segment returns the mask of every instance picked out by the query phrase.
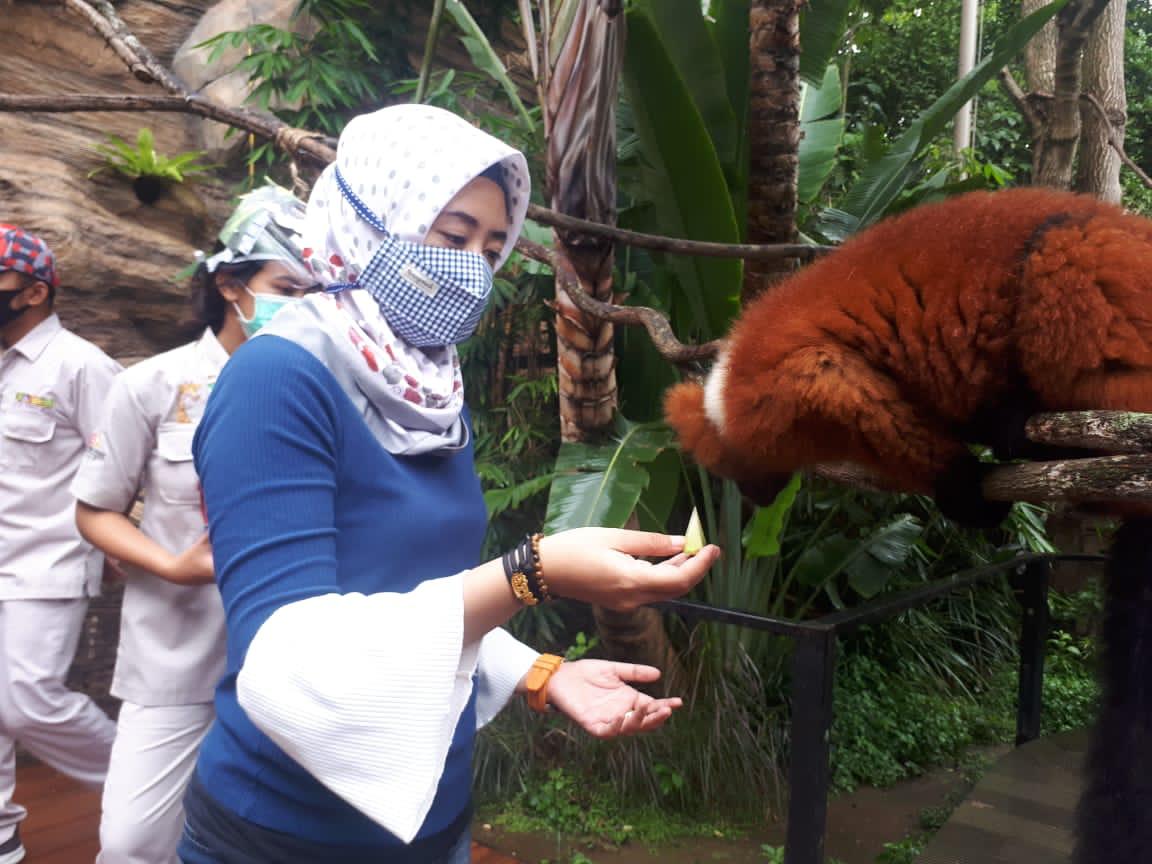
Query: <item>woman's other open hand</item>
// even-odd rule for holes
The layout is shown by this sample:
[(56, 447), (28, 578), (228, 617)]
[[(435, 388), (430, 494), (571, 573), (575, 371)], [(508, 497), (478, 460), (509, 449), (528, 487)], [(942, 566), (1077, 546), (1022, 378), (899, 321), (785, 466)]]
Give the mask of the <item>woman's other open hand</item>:
[(675, 697), (658, 699), (637, 690), (628, 682), (651, 683), (660, 677), (659, 670), (651, 666), (588, 659), (561, 664), (548, 682), (547, 694), (549, 703), (595, 737), (606, 738), (652, 731), (663, 725), (675, 709), (682, 705), (682, 699)]

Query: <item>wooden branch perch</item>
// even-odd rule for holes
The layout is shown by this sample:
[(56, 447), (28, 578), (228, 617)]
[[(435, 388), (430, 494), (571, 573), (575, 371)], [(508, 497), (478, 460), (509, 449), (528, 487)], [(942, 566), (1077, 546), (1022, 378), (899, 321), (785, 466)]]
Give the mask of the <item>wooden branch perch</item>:
[(1118, 455), (1094, 456), (1089, 458), (1007, 465), (993, 471), (982, 483), (985, 496), (994, 500), (1043, 502), (1066, 501), (1085, 504), (1136, 504), (1152, 506), (1152, 414), (1120, 411), (1083, 411), (1039, 414), (1029, 419), (1025, 429), (1028, 439), (1042, 444), (1081, 448)]
[(1028, 438), (1037, 443), (1094, 450), (1115, 454), (1152, 452), (1152, 414), (1116, 411), (1082, 411), (1076, 412), (1036, 414), (1028, 420), (1025, 431)]
[(1042, 502), (1066, 501), (1095, 504), (1136, 503), (1152, 505), (1152, 454), (1111, 456), (1050, 462), (1021, 463), (996, 469), (984, 480), (982, 488), (986, 497), (992, 500)]
[[(1152, 506), (1152, 414), (1117, 411), (1084, 411), (1036, 414), (1026, 424), (1027, 438), (1038, 443), (1123, 455), (1092, 456), (1088, 458), (1008, 464), (995, 468), (981, 485), (986, 498), (998, 501), (1024, 501), (1038, 503), (1066, 502), (1100, 505), (1114, 504)], [(824, 479), (872, 491), (889, 491), (891, 487), (869, 469), (855, 464), (818, 464), (811, 473)]]

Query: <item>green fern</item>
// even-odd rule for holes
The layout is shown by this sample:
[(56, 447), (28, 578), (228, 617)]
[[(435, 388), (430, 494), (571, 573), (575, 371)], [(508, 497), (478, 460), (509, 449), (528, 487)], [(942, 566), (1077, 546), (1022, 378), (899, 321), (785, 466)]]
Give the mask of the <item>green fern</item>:
[(190, 151), (168, 157), (156, 151), (152, 130), (142, 127), (138, 132), (135, 147), (116, 135), (109, 135), (106, 143), (95, 146), (95, 151), (104, 157), (105, 163), (88, 174), (89, 179), (106, 170), (111, 170), (130, 179), (146, 177), (178, 183), (182, 183), (194, 176), (204, 174), (214, 166), (200, 161), (205, 151)]

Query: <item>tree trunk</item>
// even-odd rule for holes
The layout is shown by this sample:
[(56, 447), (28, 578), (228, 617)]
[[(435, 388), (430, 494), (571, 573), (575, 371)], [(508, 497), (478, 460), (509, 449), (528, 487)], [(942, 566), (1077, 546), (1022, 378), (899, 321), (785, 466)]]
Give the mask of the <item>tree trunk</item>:
[(1083, 90), (1083, 54), (1095, 22), (1108, 5), (1122, 0), (1073, 0), (1057, 15), (1058, 33), (1056, 42), (1053, 91), (1048, 111), (1039, 113), (1044, 125), (1040, 135), (1041, 144), (1034, 154), (1033, 184), (1061, 189), (1072, 188), (1073, 170), (1081, 135), (1080, 103)]
[(1093, 104), (1081, 102), (1081, 119), (1082, 129), (1075, 187), (1076, 191), (1093, 195), (1107, 201), (1120, 204), (1122, 193), (1120, 181), (1121, 158), (1108, 141), (1113, 134), (1123, 142), (1127, 116), (1124, 65), (1124, 45), (1126, 5), (1122, 0), (1114, 0), (1096, 21), (1084, 54), (1083, 71), (1083, 93), (1095, 98), (1103, 113)]
[[(750, 11), (750, 79), (748, 125), (750, 159), (748, 189), (748, 240), (752, 243), (786, 243), (795, 241), (796, 191), (800, 134), (799, 117), (799, 40), (800, 0), (752, 0)], [(793, 259), (769, 262), (747, 262), (741, 302), (746, 303), (796, 267)]]
[[(1051, 19), (1030, 41), (1025, 49), (1025, 73), (1028, 90), (1033, 93), (1050, 95), (1054, 92), (1057, 37), (1057, 19)], [(1050, 4), (1051, 0), (1022, 0), (1021, 6), (1022, 18), (1027, 16)]]
[[(546, 88), (547, 172), (552, 208), (564, 214), (615, 225), (616, 218), (616, 192), (615, 115), (624, 37), (624, 15), (608, 16), (595, 0), (582, 0), (550, 71)], [(580, 312), (557, 280), (556, 291), (559, 390), (562, 441), (584, 441), (602, 434), (610, 426), (617, 403), (613, 324)], [(608, 239), (559, 229), (554, 233), (558, 251), (566, 257), (587, 294), (605, 302), (612, 302), (613, 243)]]

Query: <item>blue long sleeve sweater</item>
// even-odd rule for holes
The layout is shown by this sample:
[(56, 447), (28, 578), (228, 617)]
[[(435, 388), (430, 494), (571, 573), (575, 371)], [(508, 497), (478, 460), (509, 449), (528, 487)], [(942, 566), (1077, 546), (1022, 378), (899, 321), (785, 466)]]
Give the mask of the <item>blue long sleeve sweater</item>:
[[(201, 785), (219, 804), (252, 823), (316, 843), (388, 849), (401, 841), (325, 788), (252, 724), (236, 700), (236, 678), (250, 643), (264, 621), (281, 606), (328, 593), (407, 592), (422, 582), (475, 567), (487, 520), (470, 448), (409, 457), (394, 456), (381, 447), (328, 370), (307, 351), (284, 339), (268, 335), (241, 346), (220, 375), (195, 438), (194, 454), (208, 512), (215, 567), (227, 618), (227, 668), (216, 695), (217, 720), (205, 740), (196, 769)], [(470, 804), (471, 756), (475, 725), (474, 693), (458, 724), (436, 798), (417, 839), (436, 835), (458, 820)]]

